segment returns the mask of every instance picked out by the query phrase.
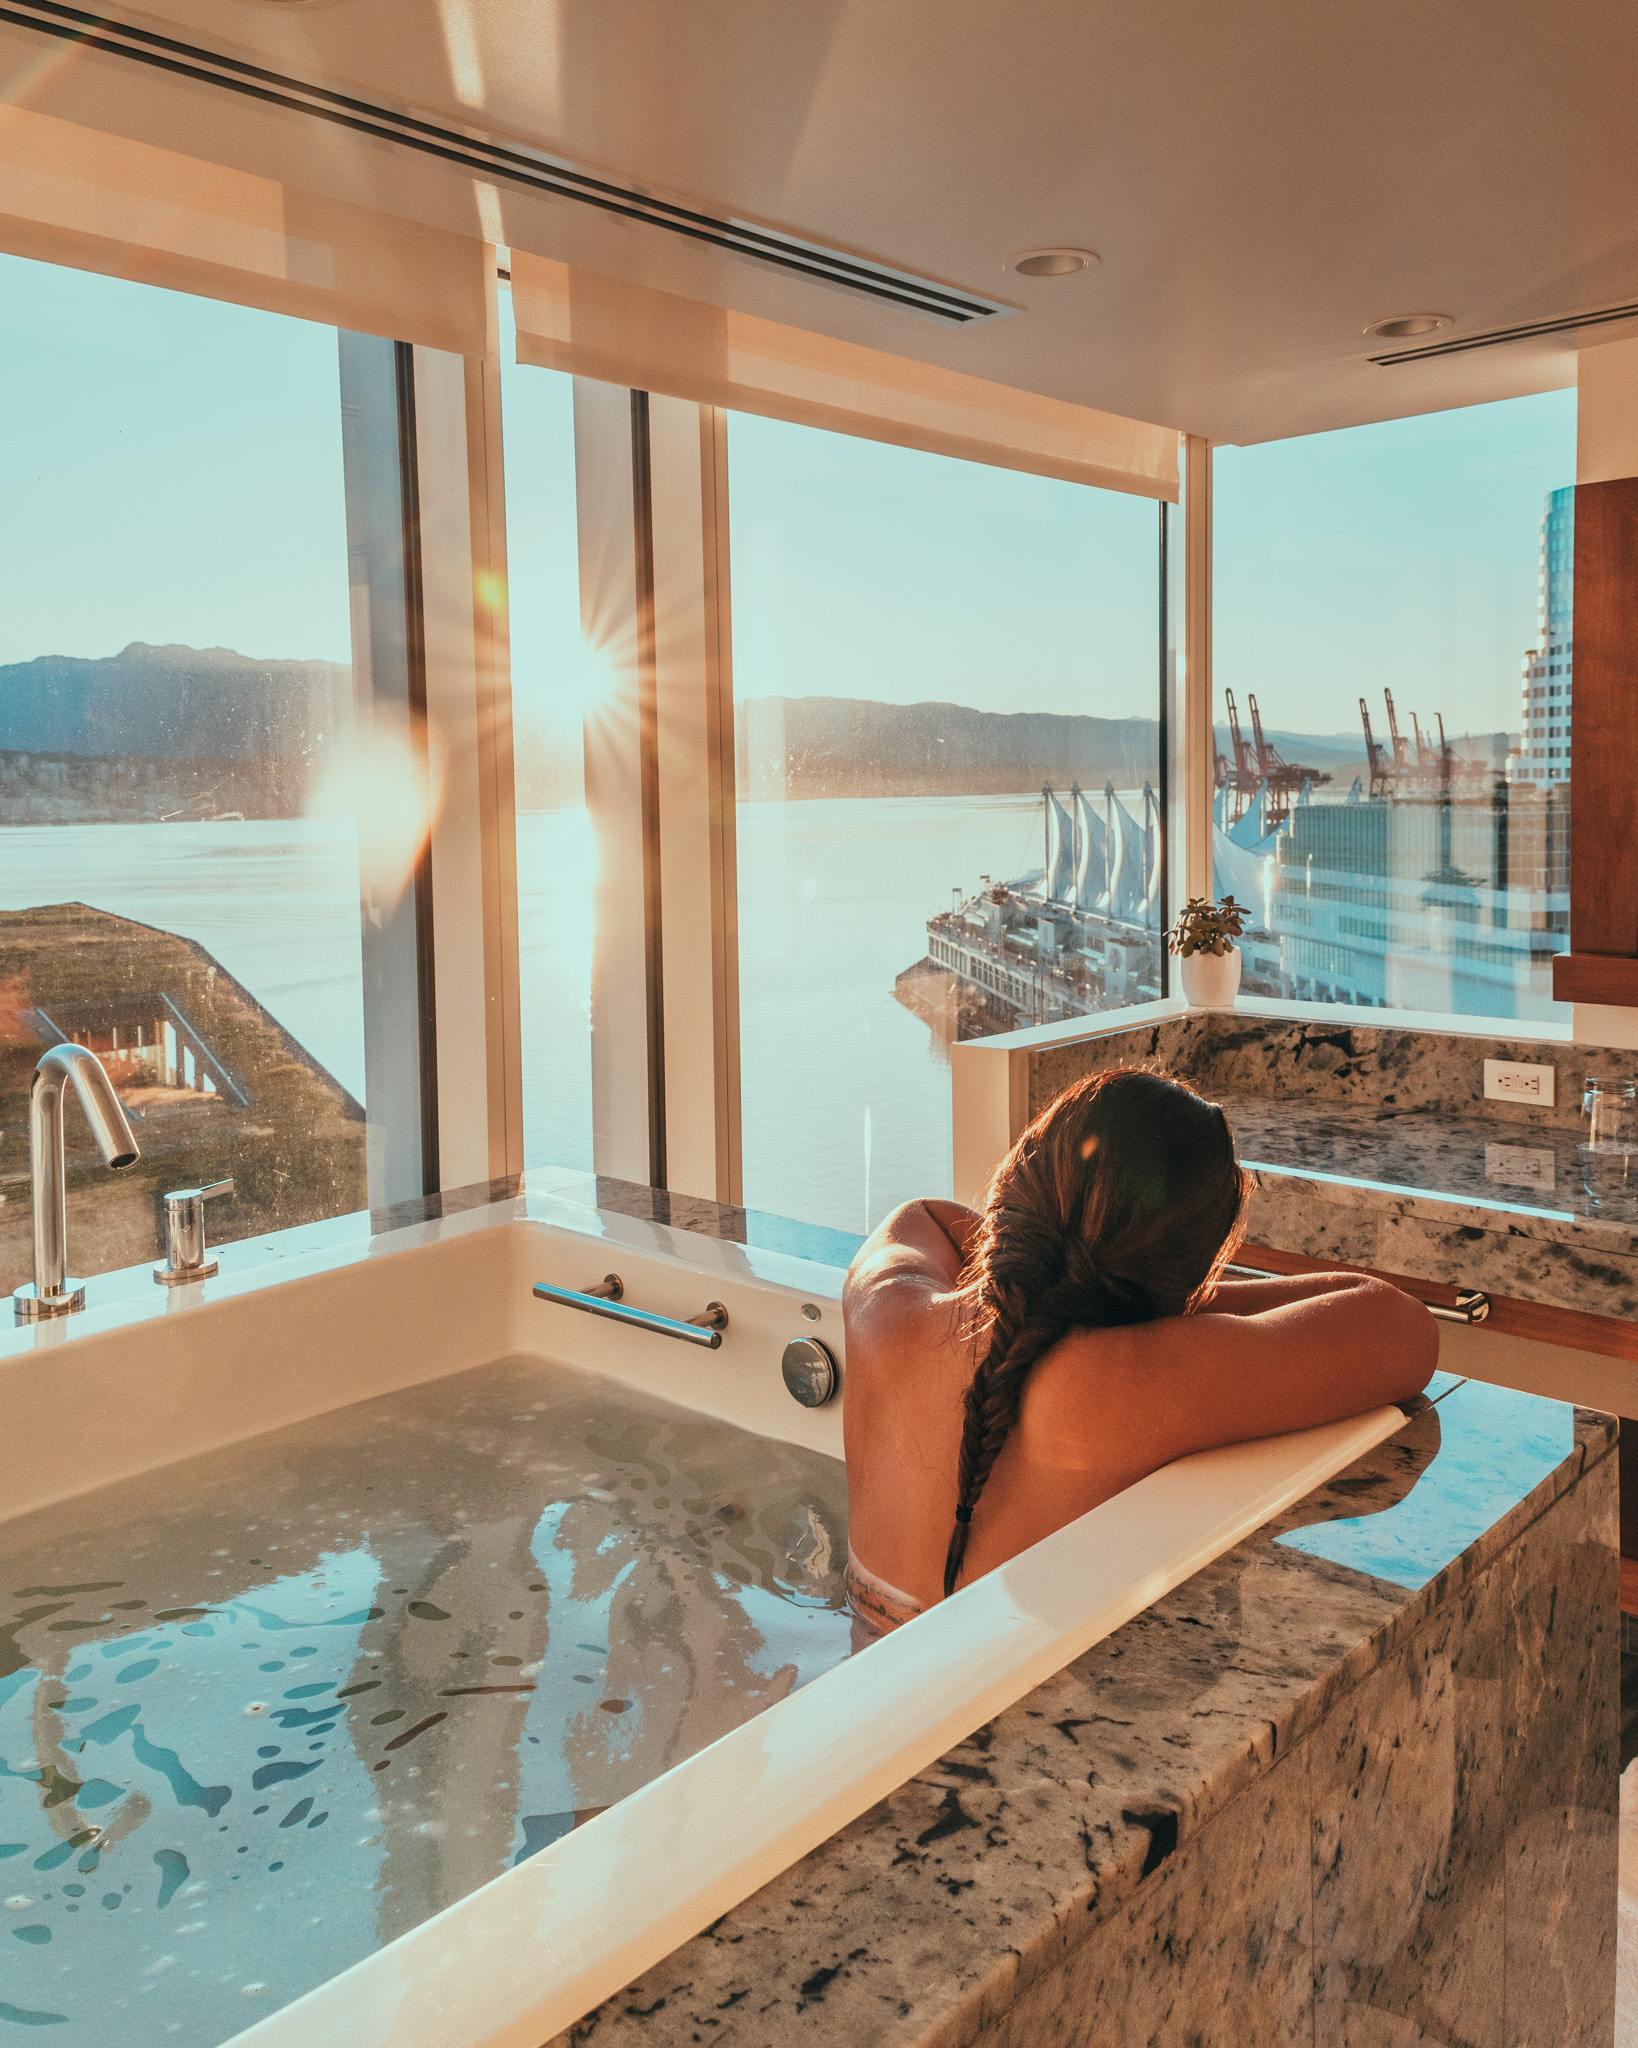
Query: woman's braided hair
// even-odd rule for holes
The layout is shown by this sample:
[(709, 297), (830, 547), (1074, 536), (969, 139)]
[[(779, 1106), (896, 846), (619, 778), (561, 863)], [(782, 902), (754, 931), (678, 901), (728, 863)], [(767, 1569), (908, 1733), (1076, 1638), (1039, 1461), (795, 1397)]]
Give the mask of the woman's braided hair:
[(1232, 1251), (1247, 1186), (1223, 1110), (1184, 1085), (1153, 1072), (1115, 1068), (1074, 1083), (1032, 1122), (996, 1174), (961, 1283), (972, 1305), (970, 1325), (982, 1350), (965, 1398), (955, 1523), (946, 1559), (943, 1593), (951, 1595), (961, 1574), (973, 1512), (1018, 1415), (1031, 1368), (1071, 1329), (1132, 1324), (1185, 1313), (1205, 1292)]

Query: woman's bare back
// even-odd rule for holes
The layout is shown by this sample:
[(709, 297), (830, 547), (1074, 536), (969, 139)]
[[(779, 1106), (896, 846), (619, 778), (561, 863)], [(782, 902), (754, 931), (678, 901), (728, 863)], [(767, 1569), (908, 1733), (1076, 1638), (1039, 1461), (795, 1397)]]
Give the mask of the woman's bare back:
[[(1438, 1359), (1438, 1329), (1421, 1304), (1387, 1283), (1357, 1274), (1222, 1281), (1197, 1313), (1113, 1327), (1072, 1330), (1035, 1362), (1017, 1416), (973, 1513), (961, 1581), (978, 1577), (1157, 1468), (1193, 1451), (1314, 1425), (1410, 1398), (1425, 1385)], [(857, 1609), (877, 1627), (889, 1626), (939, 1599), (957, 1502), (964, 1401), (979, 1350), (968, 1298), (958, 1291), (963, 1262), (981, 1218), (958, 1204), (932, 1201), (908, 1204), (886, 1219), (853, 1261), (844, 1296), (848, 1370), (844, 1425), (850, 1501), (850, 1579)]]

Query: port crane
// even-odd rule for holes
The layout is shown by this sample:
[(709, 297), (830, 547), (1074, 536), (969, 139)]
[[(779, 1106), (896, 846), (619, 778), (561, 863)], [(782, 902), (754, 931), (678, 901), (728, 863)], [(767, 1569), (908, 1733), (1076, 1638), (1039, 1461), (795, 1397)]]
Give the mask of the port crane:
[(1231, 825), (1238, 822), (1253, 801), (1261, 779), (1257, 760), (1244, 737), (1234, 692), (1226, 688), (1224, 693), (1233, 759), (1232, 764), (1219, 750), (1215, 754), (1215, 787), (1230, 790), (1226, 822)]
[(1439, 738), (1435, 747), (1431, 734), (1424, 736), (1418, 714), (1411, 713), (1414, 745), (1401, 734), (1391, 690), (1384, 689), (1391, 747), (1376, 741), (1365, 697), (1358, 699), (1369, 769), (1369, 795), (1372, 800), (1418, 795), (1450, 794), (1453, 790), (1469, 793), (1482, 789), (1489, 772), (1484, 761), (1458, 755), (1446, 737), (1442, 713), (1434, 714)]
[(1248, 694), (1248, 706), (1252, 721), (1255, 752), (1259, 774), (1268, 794), (1269, 806), (1267, 816), (1271, 830), (1283, 823), (1289, 815), (1293, 802), (1305, 784), (1322, 785), (1332, 781), (1329, 773), (1306, 767), (1299, 763), (1287, 763), (1274, 745), (1266, 740), (1255, 694)]
[(1265, 734), (1255, 694), (1247, 695), (1253, 740), (1246, 741), (1234, 692), (1226, 688), (1224, 693), (1233, 762), (1219, 750), (1215, 754), (1215, 787), (1230, 791), (1224, 822), (1230, 826), (1241, 821), (1261, 789), (1267, 801), (1266, 822), (1273, 831), (1289, 818), (1294, 801), (1305, 784), (1322, 785), (1331, 781), (1330, 773), (1298, 763), (1288, 763)]
[(1367, 751), (1369, 788), (1368, 794), (1372, 801), (1385, 798), (1389, 791), (1393, 777), (1385, 749), (1375, 739), (1366, 700), (1362, 695), (1358, 700)]

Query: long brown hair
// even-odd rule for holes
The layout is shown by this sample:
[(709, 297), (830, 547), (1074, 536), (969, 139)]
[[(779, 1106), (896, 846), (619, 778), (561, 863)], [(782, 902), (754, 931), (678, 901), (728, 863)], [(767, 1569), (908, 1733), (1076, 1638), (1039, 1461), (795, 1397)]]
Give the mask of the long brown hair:
[(1153, 1072), (1114, 1068), (1073, 1084), (1033, 1121), (998, 1170), (962, 1278), (981, 1355), (966, 1394), (958, 1473), (958, 1505), (943, 1578), (947, 1598), (959, 1579), (974, 1509), (1019, 1413), (1028, 1375), (1038, 1360), (1072, 1328), (1131, 1324), (1185, 1313), (1203, 1294), (1233, 1250), (1247, 1186), (1223, 1110), (1184, 1085)]

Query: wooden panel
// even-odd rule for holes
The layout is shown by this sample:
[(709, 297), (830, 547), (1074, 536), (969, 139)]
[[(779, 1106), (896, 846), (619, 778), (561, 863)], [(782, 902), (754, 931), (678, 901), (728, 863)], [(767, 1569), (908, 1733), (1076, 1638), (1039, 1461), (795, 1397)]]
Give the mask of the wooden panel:
[[(1577, 486), (1575, 501), (1575, 529), (1571, 869), (1571, 954), (1638, 956), (1638, 477)], [(1631, 1001), (1626, 995), (1581, 999)]]
[[(1556, 955), (1553, 962), (1553, 996), (1556, 1001), (1638, 1007), (1638, 959), (1624, 956), (1580, 952)], [(1577, 797), (1576, 821), (1581, 816)]]
[[(1601, 1316), (1490, 1293), (1490, 1315), (1479, 1329), (1638, 1362), (1638, 1324), (1618, 1318)], [(1454, 1306), (1456, 1289), (1416, 1277), (1302, 1255), (1271, 1247), (1245, 1244), (1235, 1253), (1236, 1262), (1272, 1273), (1295, 1274), (1326, 1271), (1368, 1272), (1395, 1285), (1428, 1304)]]

